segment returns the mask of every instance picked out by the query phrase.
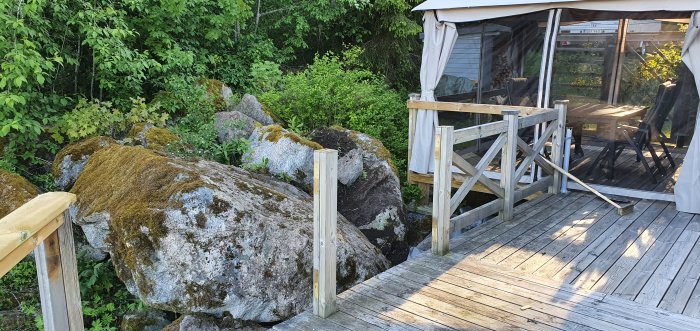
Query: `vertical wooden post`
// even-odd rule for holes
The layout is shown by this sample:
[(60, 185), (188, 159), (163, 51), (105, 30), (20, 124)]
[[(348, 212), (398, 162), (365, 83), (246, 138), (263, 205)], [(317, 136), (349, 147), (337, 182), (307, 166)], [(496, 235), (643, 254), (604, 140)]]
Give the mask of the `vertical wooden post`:
[(454, 137), (454, 128), (451, 126), (439, 126), (436, 131), (434, 157), (435, 161), (435, 166), (433, 180), (433, 202), (432, 225), (432, 253), (441, 256), (447, 254), (449, 250), (449, 242), (451, 207), (451, 185), (452, 175), (451, 171)]
[(501, 165), (501, 178), (500, 185), (504, 190), (504, 204), (501, 216), (503, 220), (509, 220), (513, 218), (514, 196), (516, 184), (515, 181), (516, 164), (517, 142), (518, 136), (519, 110), (504, 110), (502, 113), (504, 118), (507, 122), (507, 138), (502, 150)]
[(314, 151), (314, 225), (313, 260), (313, 311), (315, 315), (325, 318), (333, 314), (336, 310), (336, 239), (337, 217), (337, 166), (338, 154), (336, 150), (325, 149)]
[[(409, 108), (409, 124), (408, 129), (409, 127), (408, 136), (408, 151), (407, 166), (410, 167), (410, 163), (412, 158), (412, 149), (415, 137), (416, 126), (417, 116), (417, 109), (413, 108)], [(410, 93), (409, 96), (409, 100), (414, 101), (420, 99), (420, 95), (416, 93)], [(410, 174), (410, 170), (406, 172)], [(410, 181), (410, 175), (409, 178)]]
[(61, 216), (65, 222), (53, 233), (44, 240), (35, 250), (35, 258), (36, 262), (44, 329), (48, 331), (61, 331), (65, 330), (74, 331), (83, 331), (83, 320), (74, 243), (73, 239), (72, 224), (68, 210)]
[[(554, 108), (558, 113), (558, 117), (556, 123), (557, 127), (553, 133), (552, 140), (552, 149), (551, 154), (552, 162), (556, 164), (557, 166), (562, 167), (563, 163), (563, 149), (565, 144), (566, 134), (566, 117), (568, 102), (567, 100), (559, 100), (555, 102)], [(553, 180), (551, 185), (548, 190), (549, 193), (556, 194), (560, 192), (562, 179), (562, 174), (557, 171), (555, 171), (553, 175)]]

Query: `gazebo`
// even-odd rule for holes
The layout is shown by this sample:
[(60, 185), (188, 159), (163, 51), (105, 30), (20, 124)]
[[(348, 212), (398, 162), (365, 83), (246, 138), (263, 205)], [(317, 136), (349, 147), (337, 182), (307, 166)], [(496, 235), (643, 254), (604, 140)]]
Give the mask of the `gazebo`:
[[(420, 100), (551, 108), (555, 100), (570, 99), (570, 121), (566, 124), (574, 128), (575, 154), (582, 158), (573, 160), (583, 175), (605, 171), (600, 180), (589, 179), (599, 189), (618, 195), (675, 201), (679, 211), (700, 213), (700, 123), (697, 119), (700, 70), (700, 0), (655, 1), (645, 0), (579, 0), (557, 1), (535, 0), (427, 0), (413, 10), (424, 12), (424, 25)], [(430, 110), (419, 110), (415, 117), (415, 132), (411, 140), (409, 173), (430, 174), (433, 170), (434, 134), (438, 123), (461, 121), (479, 124), (493, 119), (476, 116), (455, 118), (455, 114), (443, 114)], [(626, 139), (641, 129), (655, 132), (647, 146), (635, 139), (629, 139), (629, 148), (625, 149)], [(541, 128), (522, 135), (532, 135), (536, 141)], [(614, 112), (618, 117), (611, 121), (612, 115), (604, 112)], [(470, 146), (477, 155), (480, 146)], [(646, 158), (652, 161), (650, 170)], [(538, 176), (534, 168), (531, 176)]]

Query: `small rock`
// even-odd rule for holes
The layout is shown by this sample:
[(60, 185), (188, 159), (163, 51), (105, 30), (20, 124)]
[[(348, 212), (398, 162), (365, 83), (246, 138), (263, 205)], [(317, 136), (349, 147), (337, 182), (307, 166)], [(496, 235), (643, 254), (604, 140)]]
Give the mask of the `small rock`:
[(40, 193), (38, 188), (37, 188), (26, 179), (13, 173), (0, 169), (0, 219), (10, 213), (35, 197)]
[(289, 178), (294, 182), (309, 186), (313, 184), (313, 158), (314, 150), (323, 148), (317, 143), (305, 139), (295, 134), (284, 129), (278, 125), (272, 125), (263, 127), (256, 128), (250, 137), (250, 151), (243, 156), (243, 159), (246, 164), (267, 164), (268, 171), (272, 174), (279, 176), (284, 176)]
[(338, 181), (344, 185), (349, 186), (353, 184), (356, 179), (362, 175), (363, 169), (363, 158), (361, 153), (359, 149), (353, 149), (338, 160)]
[(264, 111), (262, 106), (255, 96), (249, 94), (245, 94), (238, 105), (232, 110), (237, 111), (242, 113), (246, 115), (255, 120), (263, 125), (270, 125), (274, 123), (271, 117)]
[(243, 138), (249, 138), (258, 123), (250, 117), (238, 111), (233, 111), (229, 112), (219, 112), (215, 114), (214, 128), (217, 132), (217, 137), (220, 143), (225, 143), (232, 140)]
[(100, 136), (80, 141), (69, 145), (65, 147), (56, 155), (52, 168), (52, 173), (55, 179), (54, 183), (57, 189), (67, 191), (72, 187), (92, 154), (98, 150), (109, 146), (119, 144), (113, 139), (108, 137)]
[(166, 313), (161, 311), (150, 309), (142, 311), (138, 311), (132, 314), (128, 314), (123, 317), (120, 327), (120, 331), (158, 331), (162, 330), (172, 322), (167, 319)]

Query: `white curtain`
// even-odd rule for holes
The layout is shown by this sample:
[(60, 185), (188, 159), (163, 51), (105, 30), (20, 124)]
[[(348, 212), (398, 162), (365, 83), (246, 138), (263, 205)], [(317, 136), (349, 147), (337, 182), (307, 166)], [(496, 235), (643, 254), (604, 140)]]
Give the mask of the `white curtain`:
[[(677, 183), (674, 188), (677, 211), (700, 214), (700, 108), (699, 106), (694, 134), (680, 172)], [(691, 18), (682, 53), (682, 60), (694, 75), (699, 94), (700, 92), (700, 11), (696, 11)]]
[[(435, 101), (434, 92), (446, 66), (448, 60), (458, 36), (455, 23), (439, 22), (436, 17), (434, 11), (426, 11), (424, 15), (424, 42), (420, 75), (421, 87), (421, 101)], [(416, 121), (416, 130), (412, 150), (411, 162), (409, 166), (410, 170), (419, 173), (426, 174), (433, 171), (434, 128), (438, 125), (438, 116), (436, 111), (418, 110)]]

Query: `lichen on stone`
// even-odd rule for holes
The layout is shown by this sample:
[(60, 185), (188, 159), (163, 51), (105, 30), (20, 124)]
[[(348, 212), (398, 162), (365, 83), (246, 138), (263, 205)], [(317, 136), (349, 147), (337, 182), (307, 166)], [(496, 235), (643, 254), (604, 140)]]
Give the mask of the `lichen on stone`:
[(276, 142), (284, 138), (290, 139), (290, 140), (300, 144), (311, 148), (315, 150), (323, 149), (323, 146), (315, 142), (306, 139), (292, 132), (287, 131), (279, 125), (270, 125), (263, 128), (259, 139), (265, 139), (271, 142)]
[(4, 217), (36, 196), (40, 193), (38, 189), (26, 179), (16, 174), (0, 169), (0, 197), (3, 197), (0, 201), (0, 218)]

